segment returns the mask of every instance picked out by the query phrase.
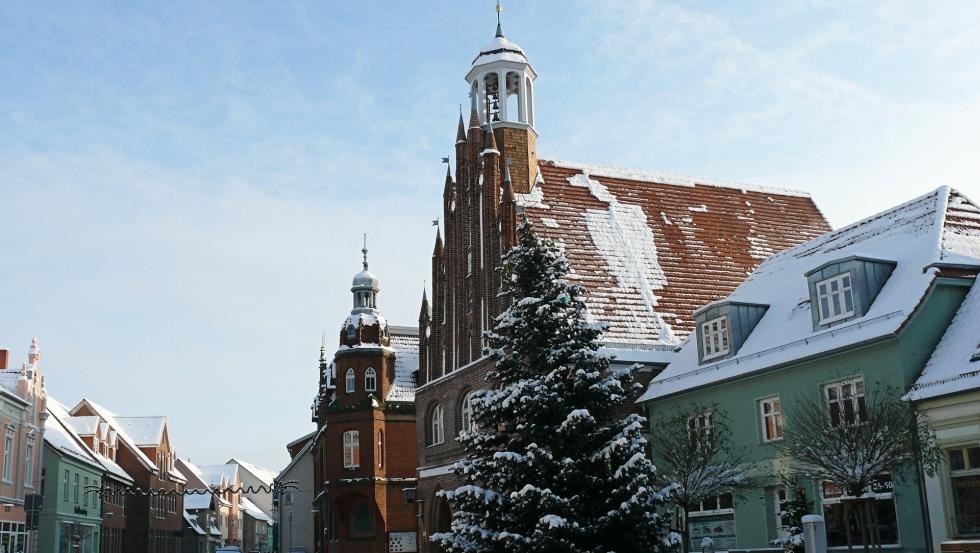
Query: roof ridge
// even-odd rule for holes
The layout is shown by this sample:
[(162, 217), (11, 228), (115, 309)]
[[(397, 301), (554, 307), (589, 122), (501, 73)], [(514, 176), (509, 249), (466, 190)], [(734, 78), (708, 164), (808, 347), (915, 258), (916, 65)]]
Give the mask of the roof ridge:
[(591, 164), (567, 160), (547, 159), (540, 159), (540, 162), (563, 168), (580, 170), (590, 175), (603, 177), (671, 185), (692, 187), (697, 185), (764, 193), (810, 198), (813, 196), (808, 192), (787, 188), (763, 185), (724, 179), (713, 179), (678, 173), (601, 164)]
[(834, 230), (832, 230), (772, 255), (760, 264), (759, 268), (769, 265), (777, 260), (790, 256), (795, 256), (799, 251), (811, 249), (818, 243), (827, 243), (836, 238), (879, 219), (900, 211), (938, 194), (944, 187), (940, 187), (927, 193), (886, 209)]

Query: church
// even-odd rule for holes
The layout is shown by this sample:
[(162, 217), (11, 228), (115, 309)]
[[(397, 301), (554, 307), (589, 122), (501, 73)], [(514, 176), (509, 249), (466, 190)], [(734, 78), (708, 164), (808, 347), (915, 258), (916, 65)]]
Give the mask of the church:
[(601, 352), (617, 364), (642, 364), (641, 379), (648, 381), (672, 360), (676, 349), (694, 328), (693, 310), (727, 295), (766, 257), (829, 231), (828, 223), (809, 196), (801, 192), (669, 174), (538, 158), (535, 102), (534, 84), (537, 74), (524, 50), (504, 36), (499, 20), (494, 38), (475, 55), (465, 77), (471, 101), (468, 121), (459, 116), (455, 144), (455, 171), (448, 169), (443, 186), (442, 217), (432, 253), (431, 295), (423, 295), (418, 327), (418, 365), (414, 393), (417, 469), (416, 507), (420, 518), (418, 551), (437, 551), (430, 535), (450, 529), (451, 511), (438, 492), (460, 485), (451, 466), (463, 454), (454, 437), (471, 424), (469, 394), (483, 386), (492, 361), (483, 355), (484, 335), (509, 300), (502, 295), (501, 254), (516, 243), (516, 227), (523, 222), (562, 245), (571, 263), (570, 280), (587, 288), (589, 316), (607, 325)]

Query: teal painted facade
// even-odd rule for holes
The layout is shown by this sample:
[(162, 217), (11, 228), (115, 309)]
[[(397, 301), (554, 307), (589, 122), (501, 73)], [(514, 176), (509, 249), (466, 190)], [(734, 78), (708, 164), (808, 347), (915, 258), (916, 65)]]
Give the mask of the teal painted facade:
[[(45, 443), (43, 464), (46, 476), (44, 502), (39, 522), (38, 553), (98, 553), (100, 549), (100, 533), (102, 520), (100, 499), (97, 493), (85, 493), (86, 486), (101, 486), (102, 469), (63, 454)], [(73, 536), (79, 537), (79, 548), (72, 548)]]
[[(777, 537), (778, 474), (781, 466), (778, 453), (781, 440), (765, 442), (761, 401), (778, 396), (783, 414), (791, 411), (794, 399), (822, 394), (825, 384), (862, 376), (867, 390), (886, 384), (906, 391), (915, 381), (968, 290), (968, 283), (953, 279), (938, 279), (898, 335), (807, 360), (798, 360), (742, 377), (648, 401), (645, 405), (652, 429), (677, 410), (687, 410), (693, 405), (712, 406), (725, 411), (730, 422), (732, 443), (745, 451), (745, 460), (755, 465), (758, 473), (768, 475), (762, 488), (749, 491), (735, 501), (733, 508), (715, 509), (690, 519), (701, 528), (712, 527), (724, 537), (734, 533), (734, 539), (723, 539), (717, 549), (775, 549), (771, 541)], [(893, 502), (897, 541), (894, 550), (912, 553), (925, 553), (928, 534), (919, 482), (912, 470), (909, 478), (895, 480), (890, 491), (885, 483), (880, 488), (882, 503), (887, 504), (889, 493)], [(812, 501), (811, 512), (824, 515), (824, 503), (835, 511), (832, 489), (826, 502), (821, 499), (821, 486), (815, 482), (803, 480), (808, 502)], [(692, 533), (692, 550), (700, 550), (700, 536), (695, 540)], [(787, 421), (782, 429), (785, 434), (792, 433), (791, 423)]]

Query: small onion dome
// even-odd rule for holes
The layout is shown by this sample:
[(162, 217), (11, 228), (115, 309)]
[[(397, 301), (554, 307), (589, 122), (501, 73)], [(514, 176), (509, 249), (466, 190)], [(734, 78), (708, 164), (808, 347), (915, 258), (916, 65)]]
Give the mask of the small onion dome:
[(511, 61), (528, 64), (529, 63), (523, 49), (518, 45), (508, 40), (502, 36), (496, 36), (492, 41), (481, 49), (471, 65), (474, 67), (498, 61)]

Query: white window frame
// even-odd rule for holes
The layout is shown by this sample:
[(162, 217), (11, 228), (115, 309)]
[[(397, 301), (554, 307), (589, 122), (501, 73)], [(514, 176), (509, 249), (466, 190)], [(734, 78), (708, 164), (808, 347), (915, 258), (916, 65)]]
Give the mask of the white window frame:
[(442, 405), (436, 405), (433, 409), (430, 419), (431, 439), (430, 445), (436, 445), (444, 443), (444, 409)]
[(731, 346), (729, 332), (728, 316), (724, 315), (707, 321), (701, 324), (701, 333), (703, 360), (707, 360), (723, 356), (729, 353)]
[(5, 483), (13, 483), (13, 458), (12, 458), (14, 446), (14, 430), (11, 426), (7, 426), (6, 430), (3, 457), (3, 471), (2, 478)]
[(365, 372), (364, 381), (364, 387), (365, 391), (377, 391), (377, 373), (373, 368), (369, 367)]
[(24, 483), (25, 487), (33, 488), (34, 460), (35, 440), (34, 436), (29, 436), (27, 441), (26, 448), (25, 479)]
[[(781, 411), (781, 404), (780, 397), (777, 395), (765, 398), (759, 401), (759, 413), (762, 426), (761, 430), (762, 434), (762, 441), (766, 443), (783, 440), (783, 419)], [(771, 418), (773, 422), (774, 435), (770, 437), (768, 434), (768, 422)], [(769, 412), (765, 409), (769, 406)]]
[[(705, 509), (705, 501), (700, 502), (697, 506), (690, 511), (689, 516), (694, 517), (715, 515), (724, 514), (734, 514), (734, 494), (731, 492), (723, 492), (711, 498), (714, 500), (714, 509)], [(726, 495), (731, 496), (732, 507), (721, 507), (721, 496)]]
[(344, 468), (357, 468), (360, 466), (359, 443), (359, 433), (356, 429), (343, 432), (343, 464)]
[(460, 427), (461, 433), (472, 430), (472, 413), (473, 415), (471, 400), (473, 392), (468, 392), (464, 398), (460, 410)]
[(349, 368), (345, 374), (345, 389), (346, 393), (356, 393), (356, 377), (355, 372), (353, 368)]
[[(833, 277), (816, 282), (815, 292), (818, 314), (818, 321), (821, 326), (827, 324), (851, 317), (855, 314), (855, 303), (853, 289), (853, 278), (850, 272), (845, 272)], [(845, 298), (850, 295), (851, 309), (847, 310)], [(836, 297), (840, 311), (835, 313), (834, 303)], [(835, 291), (831, 289), (834, 284), (838, 284), (838, 290)], [(824, 300), (826, 300), (827, 308), (824, 308)]]
[(711, 432), (713, 432), (713, 410), (709, 409), (688, 417), (688, 432), (689, 438), (693, 440), (698, 435), (695, 433), (702, 433), (710, 436)]
[[(830, 412), (835, 408), (835, 404), (841, 405), (839, 424), (847, 422), (843, 418), (845, 412), (843, 408), (845, 402), (850, 402), (855, 419), (851, 424), (859, 424), (865, 422), (861, 415), (861, 399), (866, 398), (866, 386), (863, 376), (859, 376), (840, 380), (824, 384), (822, 392), (825, 404)], [(835, 397), (831, 398), (831, 391), (834, 391)], [(849, 394), (845, 397), (845, 390)]]

